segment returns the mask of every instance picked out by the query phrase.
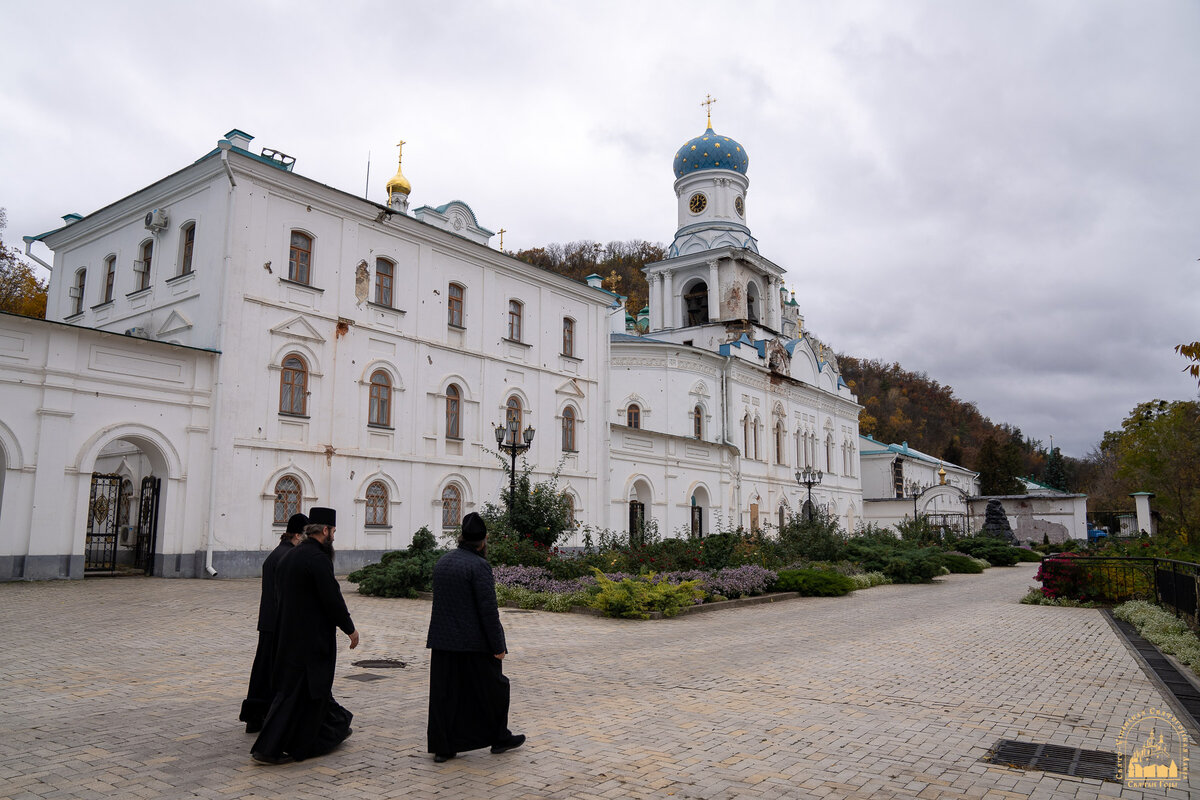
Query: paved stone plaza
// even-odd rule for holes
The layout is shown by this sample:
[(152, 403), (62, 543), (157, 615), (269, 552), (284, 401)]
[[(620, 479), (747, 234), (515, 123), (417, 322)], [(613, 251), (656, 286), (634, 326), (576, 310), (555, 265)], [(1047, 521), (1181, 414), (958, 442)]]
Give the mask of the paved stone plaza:
[[(500, 756), (478, 750), (439, 766), (423, 751), (428, 657), (422, 645), (431, 605), (426, 601), (365, 598), (344, 585), (363, 645), (351, 653), (342, 634), (335, 694), (355, 715), (353, 738), (327, 757), (272, 768), (249, 760), (251, 738), (236, 720), (254, 650), (259, 581), (122, 579), (0, 584), (0, 682), (0, 798), (464, 798), (797, 797), (1013, 798), (1191, 796), (1188, 790), (1146, 794), (1115, 784), (1001, 767), (979, 761), (999, 738), (1113, 751), (1122, 725), (1135, 712), (1169, 706), (1098, 611), (1022, 606), (1016, 602), (1032, 582), (1036, 565), (1021, 565), (973, 576), (948, 576), (932, 585), (879, 587), (836, 599), (800, 599), (658, 621), (634, 622), (540, 612), (504, 611), (511, 653), (505, 664), (513, 683), (512, 728), (529, 736), (528, 746)], [(404, 670), (371, 670), (384, 678), (360, 683), (352, 659), (395, 658), (409, 663)], [(1198, 748), (1191, 748), (1191, 787), (1200, 786)]]

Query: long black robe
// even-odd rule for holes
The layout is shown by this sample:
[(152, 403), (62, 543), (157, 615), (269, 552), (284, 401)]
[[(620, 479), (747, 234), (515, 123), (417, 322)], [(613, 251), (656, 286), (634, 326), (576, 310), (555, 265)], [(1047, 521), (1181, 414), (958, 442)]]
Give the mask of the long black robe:
[(350, 635), (355, 628), (334, 575), (332, 561), (316, 540), (306, 539), (281, 560), (276, 570), (276, 582), (278, 586), (277, 644), (272, 682), (275, 693), (261, 733), (251, 751), (274, 758), (287, 754), (298, 760), (328, 752), (349, 736), (352, 714), (333, 700), (332, 689), (337, 651), (336, 628)]
[(257, 648), (250, 676), (247, 696), (242, 704), (239, 719), (246, 723), (249, 730), (260, 729), (270, 706), (273, 695), (271, 684), (277, 639), (276, 626), (277, 609), (275, 572), (280, 560), (295, 547), (290, 541), (282, 541), (266, 558), (262, 566), (262, 583), (257, 628), (259, 634)]
[(510, 685), (495, 654), (507, 652), (503, 628), (500, 622), (491, 567), (480, 553), (468, 545), (461, 545), (438, 560), (433, 573), (433, 606), (427, 644), (431, 651), (429, 710), (427, 736), (428, 751), (437, 754), (452, 754), (503, 743), (513, 738), (507, 724), (510, 699)]

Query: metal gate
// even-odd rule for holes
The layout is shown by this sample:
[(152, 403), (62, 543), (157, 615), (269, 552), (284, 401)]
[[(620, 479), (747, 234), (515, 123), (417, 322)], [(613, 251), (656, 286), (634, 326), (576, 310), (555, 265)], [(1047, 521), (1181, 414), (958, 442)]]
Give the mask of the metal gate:
[(152, 573), (156, 548), (159, 499), (161, 479), (148, 475), (141, 481), (141, 488), (134, 559), (134, 567), (141, 570), (148, 575)]
[(93, 473), (88, 507), (87, 530), (85, 545), (85, 572), (115, 572), (117, 546), (119, 505), (122, 479), (120, 475)]

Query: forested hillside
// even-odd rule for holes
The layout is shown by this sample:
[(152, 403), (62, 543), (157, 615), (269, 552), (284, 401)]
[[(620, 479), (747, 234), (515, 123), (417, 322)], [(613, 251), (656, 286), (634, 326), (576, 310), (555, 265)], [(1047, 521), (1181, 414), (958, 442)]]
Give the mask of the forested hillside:
[[(1042, 442), (1024, 437), (1019, 429), (984, 418), (975, 405), (955, 397), (952, 390), (925, 375), (904, 370), (900, 365), (837, 355), (845, 379), (865, 407), (860, 419), (861, 431), (887, 443), (907, 441), (911, 447), (979, 472), (985, 494), (1007, 494), (1022, 491), (1015, 476), (1029, 476), (1053, 486), (1071, 489), (1080, 463), (1049, 451)], [(648, 286), (641, 267), (666, 258), (665, 245), (641, 241), (601, 243), (585, 240), (518, 251), (510, 255), (535, 266), (581, 280), (594, 273), (604, 277), (604, 287), (628, 297), (627, 309), (635, 315), (647, 304)]]

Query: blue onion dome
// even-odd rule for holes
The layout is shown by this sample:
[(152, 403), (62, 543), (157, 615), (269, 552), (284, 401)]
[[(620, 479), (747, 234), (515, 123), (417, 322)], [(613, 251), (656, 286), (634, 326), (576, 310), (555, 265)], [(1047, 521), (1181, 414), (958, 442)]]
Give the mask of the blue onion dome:
[(746, 174), (748, 166), (748, 156), (741, 144), (731, 138), (716, 134), (710, 126), (703, 134), (685, 143), (677, 152), (674, 159), (674, 172), (676, 179), (693, 172), (716, 169), (729, 170)]

